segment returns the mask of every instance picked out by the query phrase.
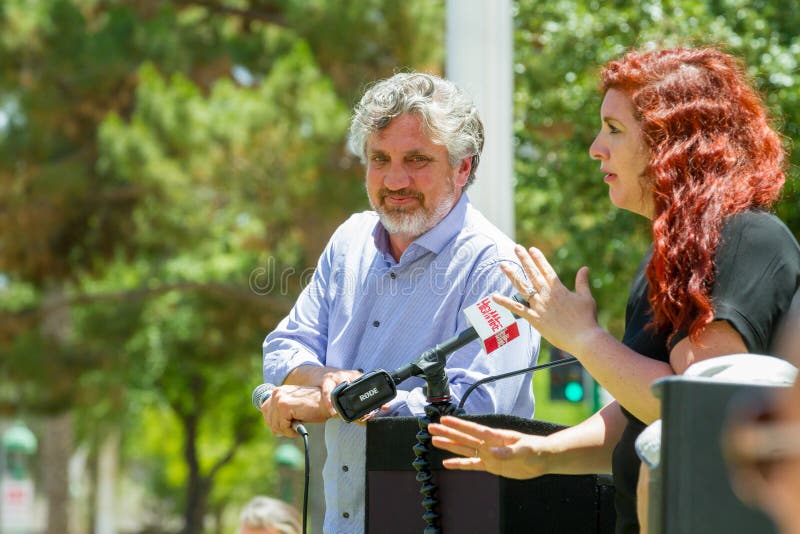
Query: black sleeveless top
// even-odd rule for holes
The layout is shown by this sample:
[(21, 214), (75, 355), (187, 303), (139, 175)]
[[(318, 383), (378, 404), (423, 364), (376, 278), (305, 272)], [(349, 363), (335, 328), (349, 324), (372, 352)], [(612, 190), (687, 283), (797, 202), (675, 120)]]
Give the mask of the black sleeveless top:
[[(753, 211), (734, 216), (724, 225), (715, 259), (715, 277), (711, 294), (715, 319), (728, 321), (741, 336), (748, 350), (753, 353), (768, 354), (773, 344), (775, 333), (789, 308), (800, 281), (800, 247), (788, 228), (775, 215)], [(637, 353), (660, 361), (669, 362), (670, 351), (682, 339), (688, 335), (688, 331), (679, 331), (667, 345), (670, 332), (655, 332), (644, 327), (650, 322), (652, 311), (647, 299), (648, 285), (645, 275), (645, 268), (652, 255), (652, 245), (641, 263), (632, 284), (627, 305), (625, 331), (622, 342)], [(612, 462), (615, 486), (615, 503), (617, 515), (616, 533), (637, 533), (639, 529), (636, 513), (636, 491), (640, 462), (634, 450), (635, 439), (647, 426), (622, 407), (628, 423), (619, 442), (614, 450)]]

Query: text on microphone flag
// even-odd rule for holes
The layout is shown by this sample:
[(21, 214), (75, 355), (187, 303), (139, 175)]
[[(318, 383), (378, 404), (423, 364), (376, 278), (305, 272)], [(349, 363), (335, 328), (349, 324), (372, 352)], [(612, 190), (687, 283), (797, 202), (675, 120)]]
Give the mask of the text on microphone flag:
[(504, 329), (493, 336), (483, 341), (486, 352), (488, 354), (503, 346), (520, 335), (518, 325), (515, 323)]
[(490, 297), (486, 297), (464, 310), (467, 320), (476, 331), (481, 339), (487, 354), (503, 346), (520, 335), (518, 326), (512, 313), (492, 301)]
[(483, 316), (488, 326), (495, 332), (498, 330), (503, 328), (501, 318), (499, 312), (491, 307), (491, 301), (487, 298), (485, 298), (476, 305)]

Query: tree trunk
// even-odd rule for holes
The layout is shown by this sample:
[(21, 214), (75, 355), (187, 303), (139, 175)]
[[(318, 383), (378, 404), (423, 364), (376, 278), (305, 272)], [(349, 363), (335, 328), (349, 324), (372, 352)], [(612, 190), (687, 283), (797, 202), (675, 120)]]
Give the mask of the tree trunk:
[[(48, 417), (44, 428), (41, 453), (43, 485), (48, 505), (47, 525), (45, 534), (69, 534), (70, 529), (68, 508), (70, 504), (69, 491), (69, 478), (68, 465), (73, 452), (73, 438), (71, 412), (61, 412)], [(40, 326), (42, 336), (62, 345), (66, 343), (73, 324), (67, 307), (52, 307), (42, 319)], [(63, 287), (51, 286), (45, 290), (43, 302), (47, 305), (59, 300), (64, 292)]]
[(184, 458), (189, 471), (186, 492), (186, 499), (185, 518), (183, 534), (197, 534), (203, 532), (203, 527), (210, 482), (201, 475), (196, 446), (197, 438), (198, 414), (194, 412), (181, 414), (181, 418), (184, 425), (185, 440), (184, 447)]
[(73, 447), (72, 422), (70, 412), (49, 417), (43, 432), (41, 456), (44, 491), (47, 499), (48, 505), (47, 525), (45, 534), (68, 534), (70, 530), (68, 510), (69, 504), (69, 489), (68, 466)]

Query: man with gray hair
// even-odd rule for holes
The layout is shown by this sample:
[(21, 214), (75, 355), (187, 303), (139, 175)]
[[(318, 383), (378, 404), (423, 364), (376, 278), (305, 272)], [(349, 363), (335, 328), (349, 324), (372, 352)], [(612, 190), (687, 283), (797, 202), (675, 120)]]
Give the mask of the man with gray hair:
[(265, 496), (256, 496), (246, 504), (240, 515), (240, 524), (238, 534), (301, 534), (301, 522), (299, 513), (295, 508), (280, 500)]
[[(464, 192), (474, 180), (484, 140), (482, 123), (470, 98), (451, 82), (432, 75), (402, 72), (369, 87), (354, 111), (348, 145), (366, 167), (365, 187), (372, 211), (354, 214), (335, 231), (319, 260), (315, 273), (288, 316), (266, 337), (263, 346), (263, 374), (265, 382), (281, 385), (261, 407), (266, 423), (276, 435), (295, 436), (292, 422), (325, 422), (327, 460), (323, 470), (326, 504), (324, 532), (361, 532), (364, 528), (365, 434), (364, 425), (348, 424), (336, 416), (329, 394), (339, 383), (356, 379), (365, 371), (398, 369), (426, 350), (469, 327), (462, 311), (493, 292), (512, 295), (513, 287), (499, 268), (499, 262), (516, 262), (514, 243), (473, 208)], [(540, 336), (522, 321), (519, 338), (486, 356), (477, 340), (449, 355), (447, 369), (450, 391), (456, 403), (471, 384), (483, 378), (533, 365), (538, 354)], [(523, 376), (486, 385), (476, 390), (464, 405), (468, 414), (500, 413), (531, 417), (535, 407), (529, 379)], [(414, 377), (398, 385), (398, 394), (377, 416), (423, 415), (426, 401), (422, 380)]]

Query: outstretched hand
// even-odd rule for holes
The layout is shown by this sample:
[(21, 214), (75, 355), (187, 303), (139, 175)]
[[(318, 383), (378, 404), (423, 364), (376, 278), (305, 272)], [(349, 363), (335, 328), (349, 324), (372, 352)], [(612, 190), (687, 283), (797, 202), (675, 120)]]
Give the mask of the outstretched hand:
[(501, 268), (517, 289), (528, 301), (530, 307), (526, 307), (504, 296), (494, 294), (493, 299), (499, 304), (528, 321), (539, 333), (553, 345), (571, 354), (580, 355), (582, 343), (587, 339), (599, 328), (596, 317), (596, 305), (591, 293), (589, 281), (589, 269), (584, 266), (576, 273), (575, 292), (568, 290), (560, 280), (557, 274), (539, 249), (532, 247), (527, 251), (521, 246), (517, 244), (515, 251), (528, 281), (519, 275), (518, 270), (514, 270), (502, 263)]
[(450, 469), (484, 471), (509, 478), (524, 479), (536, 477), (547, 473), (546, 460), (548, 456), (544, 449), (543, 437), (530, 435), (510, 430), (496, 429), (451, 416), (445, 416), (437, 423), (432, 423), (427, 427), (433, 437), (432, 442), (434, 446), (463, 457), (451, 458), (443, 461), (444, 468)]

